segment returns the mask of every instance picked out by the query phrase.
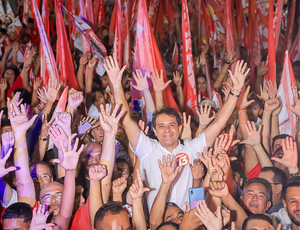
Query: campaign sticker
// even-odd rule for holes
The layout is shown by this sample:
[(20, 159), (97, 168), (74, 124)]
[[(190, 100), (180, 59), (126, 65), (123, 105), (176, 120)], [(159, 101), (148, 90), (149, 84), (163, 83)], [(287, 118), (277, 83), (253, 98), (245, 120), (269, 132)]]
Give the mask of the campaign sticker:
[(178, 166), (182, 167), (186, 167), (184, 166), (188, 165), (189, 161), (189, 156), (187, 154), (183, 153), (178, 153), (176, 156)]

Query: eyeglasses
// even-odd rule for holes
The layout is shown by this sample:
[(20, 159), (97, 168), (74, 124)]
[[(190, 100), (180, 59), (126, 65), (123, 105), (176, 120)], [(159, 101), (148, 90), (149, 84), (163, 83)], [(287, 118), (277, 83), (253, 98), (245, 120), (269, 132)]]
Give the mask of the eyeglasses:
[(43, 203), (50, 203), (53, 197), (54, 197), (56, 201), (60, 201), (62, 196), (62, 194), (63, 193), (59, 192), (52, 195), (50, 194), (47, 194), (41, 197), (42, 204)]
[(41, 174), (39, 177), (37, 174), (31, 175), (32, 179), (34, 180), (38, 180), (40, 176), (41, 180), (46, 181), (50, 180), (51, 176), (48, 174), (44, 173), (45, 174)]
[(117, 168), (117, 171), (123, 173), (121, 174), (128, 175), (129, 174), (129, 170), (125, 168)]

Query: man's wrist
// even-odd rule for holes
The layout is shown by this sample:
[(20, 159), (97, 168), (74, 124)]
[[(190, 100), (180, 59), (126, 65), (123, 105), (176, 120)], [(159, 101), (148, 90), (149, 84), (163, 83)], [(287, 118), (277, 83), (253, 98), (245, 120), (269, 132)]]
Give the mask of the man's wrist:
[(297, 176), (299, 174), (299, 170), (298, 167), (289, 167), (288, 169), (289, 171), (290, 176), (292, 174), (296, 174), (292, 176)]

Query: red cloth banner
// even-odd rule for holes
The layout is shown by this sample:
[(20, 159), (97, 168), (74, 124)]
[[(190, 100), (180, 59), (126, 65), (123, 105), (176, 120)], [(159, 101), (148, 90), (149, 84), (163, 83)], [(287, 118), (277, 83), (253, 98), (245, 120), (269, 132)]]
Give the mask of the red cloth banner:
[(116, 0), (115, 3), (115, 7), (114, 9), (116, 14), (115, 23), (115, 34), (113, 48), (113, 54), (116, 58), (119, 64), (119, 66), (122, 66), (122, 27), (122, 21), (121, 6), (121, 2), (120, 0)]
[(122, 0), (122, 17), (123, 27), (122, 25), (123, 30), (122, 33), (123, 37), (122, 42), (123, 40), (123, 64), (128, 66), (130, 65), (129, 60), (131, 57), (131, 45), (130, 41), (129, 22), (127, 0)]
[(290, 50), (292, 43), (292, 37), (294, 24), (295, 12), (296, 4), (296, 0), (292, 0), (290, 9), (289, 14), (287, 25), (287, 27), (284, 38), (282, 54), (281, 56), (284, 57), (284, 54), (286, 50)]
[(185, 110), (189, 115), (193, 114), (195, 115), (196, 114), (197, 104), (197, 94), (195, 81), (195, 77), (193, 61), (192, 49), (191, 34), (190, 29), (189, 16), (187, 2), (186, 0), (182, 0), (182, 33), (183, 45), (182, 52), (184, 72), (184, 86), (183, 91), (185, 103), (186, 110)]

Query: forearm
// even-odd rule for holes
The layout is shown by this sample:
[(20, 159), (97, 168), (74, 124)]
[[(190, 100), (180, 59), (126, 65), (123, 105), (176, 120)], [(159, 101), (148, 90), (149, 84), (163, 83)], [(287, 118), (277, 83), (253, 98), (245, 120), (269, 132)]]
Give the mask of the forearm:
[[(257, 77), (255, 85), (255, 93), (259, 95), (260, 95), (260, 86), (264, 84), (263, 83), (264, 75), (257, 75)], [(259, 68), (258, 66), (257, 69)]]
[(248, 217), (246, 213), (243, 208), (239, 205), (231, 195), (228, 195), (228, 196), (221, 198), (221, 199), (223, 203), (226, 207), (228, 209), (231, 211), (235, 211), (236, 217), (236, 222), (235, 220), (236, 228), (238, 229), (242, 229), (242, 227), (244, 220)]
[(259, 161), (256, 154), (254, 150), (251, 146), (247, 145), (245, 145), (245, 154), (244, 158), (245, 168), (246, 172), (250, 172), (259, 162)]
[(221, 71), (218, 78), (216, 80), (214, 84), (214, 88), (221, 88), (222, 84), (223, 81), (227, 73), (230, 66), (230, 65), (225, 63), (222, 69), (221, 70)]
[(34, 64), (33, 73), (36, 78), (38, 75), (39, 75), (41, 63), (40, 65), (40, 55), (37, 59), (37, 62), (35, 66)]
[(142, 198), (138, 198), (133, 200), (132, 211), (133, 211), (132, 220), (133, 230), (147, 229), (147, 227), (145, 219), (144, 210), (143, 212)]
[(195, 136), (197, 137), (197, 136), (206, 130), (206, 126), (204, 126), (200, 124), (199, 123), (199, 127), (198, 128)]
[(270, 152), (269, 140), (270, 128), (271, 112), (269, 111), (264, 111), (263, 113), (261, 125), (262, 125), (262, 145), (267, 152), (267, 153), (271, 153)]
[(21, 72), (21, 76), (23, 81), (23, 88), (30, 92), (31, 92), (31, 86), (29, 84), (29, 71), (24, 70)]
[(16, 186), (18, 195), (18, 201), (28, 203), (32, 208), (35, 203), (36, 201), (35, 194), (35, 190), (33, 181), (30, 174), (29, 168), (28, 149), (27, 151), (26, 134), (24, 133), (19, 135), (16, 133), (14, 133), (15, 137), (15, 145), (14, 160), (14, 164), (19, 170), (15, 171), (16, 182)]
[(148, 89), (144, 91), (143, 90), (143, 94), (145, 101), (146, 110), (149, 112), (155, 112), (155, 105), (151, 94), (149, 89)]
[(184, 98), (183, 91), (181, 86), (176, 86), (176, 94), (179, 104), (180, 105), (178, 105), (181, 112), (185, 111), (184, 110)]
[(259, 162), (261, 166), (261, 168), (266, 167), (272, 167), (273, 165), (270, 159), (267, 154), (264, 150), (261, 144), (253, 146), (253, 148), (257, 156)]
[(12, 62), (13, 65), (18, 66), (17, 57), (17, 52), (14, 51), (13, 53)]
[(106, 164), (108, 173), (106, 177), (102, 179), (101, 184), (102, 194), (104, 203), (108, 202), (111, 186), (111, 180), (114, 166), (115, 158), (115, 136), (111, 134), (107, 133), (105, 133), (102, 148), (102, 153), (101, 158), (99, 164)]
[(7, 106), (6, 99), (5, 90), (1, 90), (0, 93), (0, 107), (3, 108)]
[(242, 110), (239, 110), (238, 113), (239, 126), (241, 134), (243, 139), (246, 140), (248, 138), (248, 134), (246, 129), (245, 126), (248, 120), (248, 117), (246, 111), (245, 111), (242, 113), (239, 112)]
[(271, 141), (272, 141), (274, 137), (280, 134), (279, 129), (278, 115), (272, 115), (271, 120), (272, 118), (271, 125)]
[[(93, 73), (89, 67), (89, 71), (87, 79), (86, 77), (85, 92), (85, 105), (88, 112), (92, 104), (92, 86), (93, 78), (92, 73)], [(83, 68), (82, 70), (82, 75), (83, 73)]]
[(156, 111), (158, 111), (162, 109), (165, 105), (164, 106), (163, 92), (155, 92), (155, 105)]
[(49, 114), (52, 108), (53, 102), (54, 101), (47, 100), (45, 105), (44, 106), (42, 113), (45, 114)]
[(37, 96), (37, 91), (35, 90), (33, 90), (31, 104), (32, 108), (33, 107), (37, 106), (39, 103), (38, 94)]
[(193, 183), (192, 187), (195, 188), (196, 187), (200, 187), (201, 185), (201, 179), (193, 179)]
[(12, 189), (8, 184), (4, 182), (3, 178), (0, 178), (0, 198), (3, 203), (7, 206), (9, 203), (11, 199), (13, 194)]
[(157, 195), (152, 206), (150, 213), (150, 226), (151, 230), (154, 229), (156, 229), (163, 221), (163, 215), (164, 213), (167, 196), (170, 186), (170, 184), (166, 184), (162, 183), (159, 190)]
[(94, 229), (94, 217), (97, 211), (103, 204), (103, 202), (101, 194), (101, 184), (99, 180), (90, 180), (89, 200), (89, 212), (91, 229)]
[(122, 193), (116, 193), (118, 194), (114, 193), (113, 192), (113, 196), (112, 200), (116, 202), (118, 202), (122, 204), (123, 203), (122, 198)]
[(79, 86), (80, 91), (83, 91), (83, 93), (85, 88), (84, 83), (84, 66), (80, 65), (78, 69), (77, 75), (77, 79)]

